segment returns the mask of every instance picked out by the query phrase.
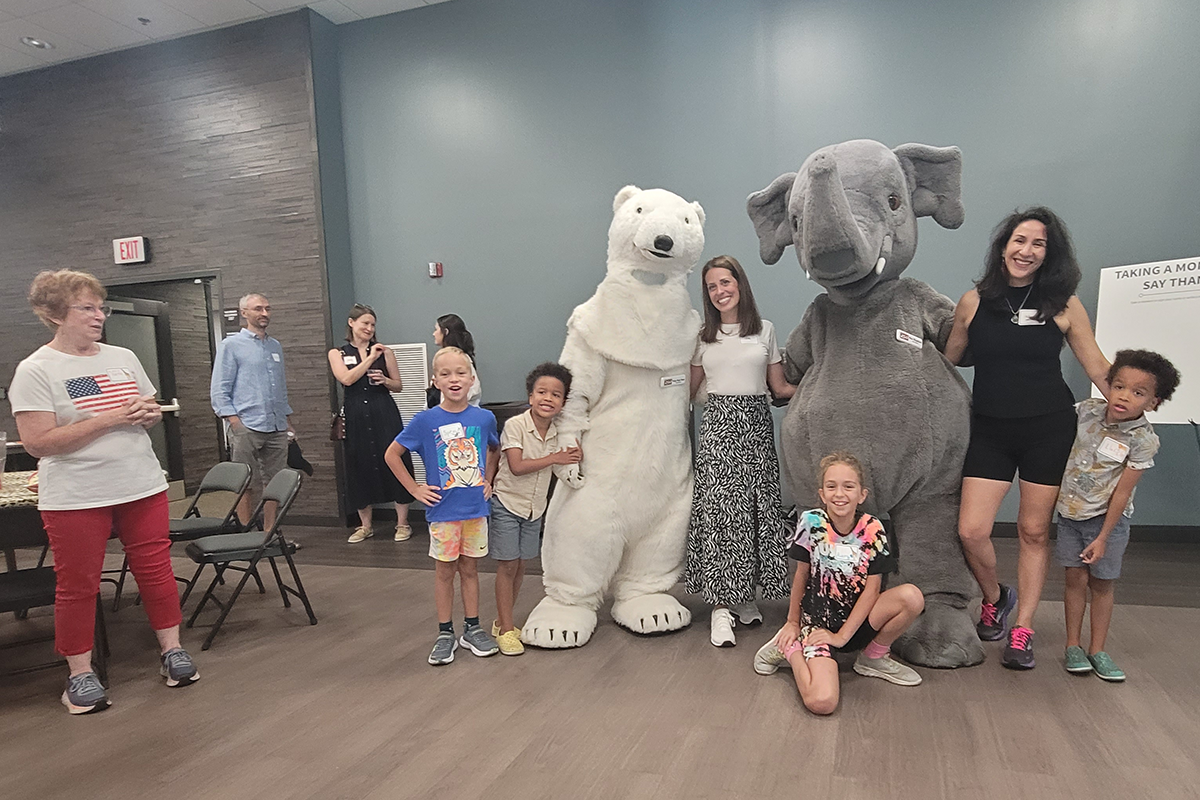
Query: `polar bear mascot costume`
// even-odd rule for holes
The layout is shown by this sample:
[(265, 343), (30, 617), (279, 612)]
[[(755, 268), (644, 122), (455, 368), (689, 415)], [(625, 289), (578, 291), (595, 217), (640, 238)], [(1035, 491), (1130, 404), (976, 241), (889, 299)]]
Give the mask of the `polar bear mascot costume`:
[(704, 209), (668, 191), (625, 186), (616, 196), (609, 234), (607, 273), (592, 297), (573, 311), (560, 361), (573, 372), (572, 388), (558, 424), (561, 442), (580, 441), (585, 456), (581, 465), (571, 465), (549, 504), (542, 560), (545, 597), (531, 613), (520, 634), (525, 643), (547, 649), (584, 646), (595, 630), (598, 609), (609, 587), (613, 590), (613, 620), (632, 631), (645, 634), (681, 629), (690, 623), (690, 612), (666, 592), (677, 583), (684, 559), (693, 485), (688, 427), (689, 367), (701, 321), (693, 307), (685, 285), (704, 248)]

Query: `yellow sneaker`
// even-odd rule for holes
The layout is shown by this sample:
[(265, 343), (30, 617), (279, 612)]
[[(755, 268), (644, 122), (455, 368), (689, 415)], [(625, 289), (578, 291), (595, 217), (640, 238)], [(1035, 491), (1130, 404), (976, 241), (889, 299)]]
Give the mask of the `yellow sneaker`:
[(513, 630), (503, 633), (495, 638), (503, 655), (514, 656), (524, 653), (524, 647), (520, 639), (520, 632), (514, 628)]
[(352, 533), (348, 539), (348, 543), (359, 543), (372, 536), (374, 531), (364, 526), (360, 526)]
[(498, 620), (494, 620), (491, 629), (491, 635), (495, 638), (500, 635), (500, 625)]
[(412, 530), (410, 526), (406, 524), (396, 526), (394, 537), (394, 541), (398, 542), (405, 541), (411, 538), (412, 534)]

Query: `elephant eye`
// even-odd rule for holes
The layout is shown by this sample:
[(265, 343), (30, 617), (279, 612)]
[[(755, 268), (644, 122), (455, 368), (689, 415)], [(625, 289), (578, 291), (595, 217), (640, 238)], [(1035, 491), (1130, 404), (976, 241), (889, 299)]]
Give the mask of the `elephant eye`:
[(792, 230), (798, 232), (798, 217), (794, 216), (792, 218)]
[(901, 203), (900, 197), (895, 194), (891, 194), (888, 198), (888, 204), (890, 209), (894, 211), (899, 210)]

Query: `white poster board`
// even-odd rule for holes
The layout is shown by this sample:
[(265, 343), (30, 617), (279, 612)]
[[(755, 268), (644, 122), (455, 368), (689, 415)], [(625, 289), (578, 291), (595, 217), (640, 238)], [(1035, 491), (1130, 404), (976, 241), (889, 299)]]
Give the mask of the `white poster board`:
[[(1096, 338), (1102, 352), (1111, 359), (1119, 349), (1147, 349), (1160, 353), (1171, 361), (1181, 373), (1181, 382), (1172, 399), (1158, 411), (1147, 413), (1152, 424), (1185, 424), (1190, 418), (1200, 421), (1200, 256), (1166, 261), (1101, 269), (1096, 324)], [(1100, 393), (1093, 388), (1093, 396)]]

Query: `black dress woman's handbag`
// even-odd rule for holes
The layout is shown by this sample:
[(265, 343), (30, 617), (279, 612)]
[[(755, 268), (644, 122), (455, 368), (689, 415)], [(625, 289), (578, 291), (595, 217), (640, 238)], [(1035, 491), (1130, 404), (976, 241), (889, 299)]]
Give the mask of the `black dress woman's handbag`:
[(331, 441), (341, 441), (345, 439), (345, 423), (344, 412), (340, 410), (332, 416), (329, 437)]

